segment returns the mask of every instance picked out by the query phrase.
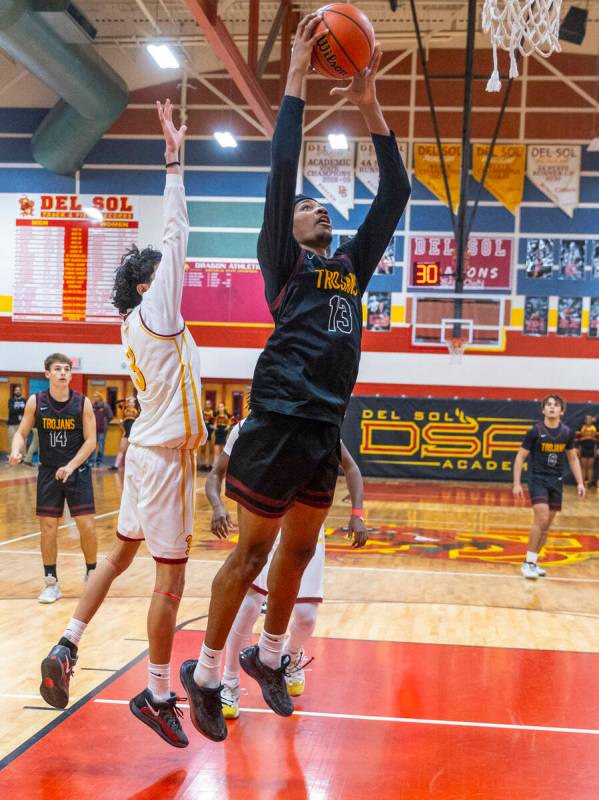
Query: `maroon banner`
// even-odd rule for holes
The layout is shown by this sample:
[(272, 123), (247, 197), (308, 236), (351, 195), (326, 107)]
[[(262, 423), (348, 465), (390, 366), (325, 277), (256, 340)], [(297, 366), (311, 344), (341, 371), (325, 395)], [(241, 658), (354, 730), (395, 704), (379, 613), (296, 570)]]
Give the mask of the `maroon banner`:
[(264, 282), (256, 261), (222, 262), (202, 260), (187, 260), (185, 273), (182, 304), (182, 314), (187, 322), (199, 324), (232, 324), (251, 327), (272, 327), (273, 321), (264, 296)]
[[(412, 237), (410, 243), (410, 259), (408, 273), (408, 288), (423, 290), (452, 290), (455, 286), (455, 239), (449, 236), (417, 236)], [(464, 289), (472, 291), (509, 291), (511, 287), (511, 258), (512, 240), (493, 237), (469, 237), (466, 261), (464, 268)]]

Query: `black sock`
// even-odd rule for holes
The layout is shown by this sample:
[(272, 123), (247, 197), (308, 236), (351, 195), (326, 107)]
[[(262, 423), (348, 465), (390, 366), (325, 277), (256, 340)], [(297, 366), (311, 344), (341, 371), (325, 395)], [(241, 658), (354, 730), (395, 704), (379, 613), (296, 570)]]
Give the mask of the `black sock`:
[(90, 571), (96, 569), (96, 562), (91, 563), (87, 563), (86, 561), (86, 571), (89, 576)]
[(57, 578), (57, 573), (56, 564), (50, 565), (48, 565), (44, 564), (44, 576), (47, 577), (52, 577)]
[(59, 641), (58, 644), (64, 646), (68, 647), (70, 651), (73, 658), (76, 658), (78, 649), (76, 645), (70, 641), (70, 640), (63, 636)]

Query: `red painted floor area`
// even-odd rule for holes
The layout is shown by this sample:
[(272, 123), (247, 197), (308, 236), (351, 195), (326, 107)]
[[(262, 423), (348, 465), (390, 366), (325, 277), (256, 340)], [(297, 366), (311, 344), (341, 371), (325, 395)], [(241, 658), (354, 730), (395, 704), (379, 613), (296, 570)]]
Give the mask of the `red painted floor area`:
[[(0, 776), (2, 796), (32, 799), (57, 797), (142, 800), (213, 800), (422, 800), (427, 797), (442, 800), (595, 800), (599, 795), (599, 655), (541, 651), (315, 639), (309, 646), (315, 659), (308, 674), (307, 692), (295, 708), (310, 715), (281, 719), (267, 711), (256, 687), (246, 680), (248, 691), (241, 701), (249, 710), (230, 726), (226, 743), (212, 744), (193, 729), (186, 710), (185, 725), (192, 743), (184, 751), (169, 747), (133, 717), (125, 704), (100, 702), (108, 700), (126, 701), (145, 685), (145, 659), (133, 665), (10, 762)], [(198, 652), (202, 634), (182, 630), (176, 637), (174, 664)], [(570, 728), (574, 731), (549, 731), (543, 727)]]
[(468, 485), (467, 483), (419, 480), (418, 481), (400, 480), (383, 482), (367, 479), (365, 483), (364, 492), (365, 500), (391, 500), (401, 502), (440, 502), (449, 504), (507, 506), (524, 505), (524, 501), (516, 501), (512, 494), (511, 484)]

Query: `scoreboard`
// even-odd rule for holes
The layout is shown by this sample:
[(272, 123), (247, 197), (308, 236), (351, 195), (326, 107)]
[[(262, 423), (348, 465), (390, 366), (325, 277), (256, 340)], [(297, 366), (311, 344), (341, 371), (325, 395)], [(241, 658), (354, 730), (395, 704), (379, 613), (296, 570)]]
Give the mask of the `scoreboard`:
[(412, 266), (411, 286), (419, 288), (434, 287), (439, 286), (441, 281), (441, 274), (440, 263), (427, 261), (423, 262), (415, 261)]

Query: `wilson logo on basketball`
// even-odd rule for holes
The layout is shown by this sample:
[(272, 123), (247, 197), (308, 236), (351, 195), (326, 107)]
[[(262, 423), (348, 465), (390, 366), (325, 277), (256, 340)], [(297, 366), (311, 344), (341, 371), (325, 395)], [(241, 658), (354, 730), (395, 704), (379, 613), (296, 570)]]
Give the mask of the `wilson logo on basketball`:
[(336, 73), (342, 76), (347, 76), (348, 74), (347, 70), (337, 63), (337, 55), (333, 51), (330, 43), (326, 35), (317, 40), (316, 45), (330, 69), (331, 69)]

